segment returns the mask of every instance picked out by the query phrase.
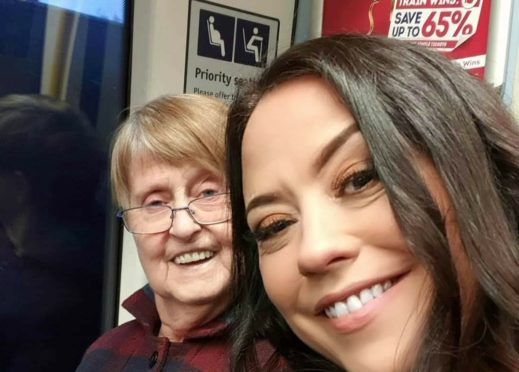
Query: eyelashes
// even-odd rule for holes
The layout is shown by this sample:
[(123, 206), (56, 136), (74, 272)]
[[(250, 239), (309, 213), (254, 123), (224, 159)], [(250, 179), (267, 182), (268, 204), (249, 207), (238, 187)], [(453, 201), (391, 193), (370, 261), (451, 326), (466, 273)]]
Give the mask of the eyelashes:
[(373, 165), (369, 163), (365, 168), (339, 175), (336, 180), (332, 184), (332, 188), (334, 191), (336, 197), (341, 197), (357, 195), (370, 188), (378, 179), (378, 175)]
[[(377, 173), (371, 161), (356, 164), (339, 173), (328, 185), (329, 189), (335, 198), (337, 203), (339, 203), (345, 208), (355, 207), (360, 208), (369, 204), (381, 189)], [(255, 228), (247, 234), (246, 240), (255, 242), (263, 250), (271, 251), (271, 246), (283, 246), (290, 237), (286, 235), (290, 226), (298, 222), (298, 219), (292, 215), (287, 213), (276, 213), (263, 218)], [(280, 239), (283, 235), (286, 238)]]
[(167, 203), (161, 200), (151, 200), (151, 201), (144, 204), (143, 206), (150, 207), (154, 207), (166, 205)]
[(258, 227), (251, 232), (256, 242), (262, 242), (268, 240), (274, 236), (280, 233), (288, 227), (296, 222), (295, 220), (286, 219), (280, 218), (273, 221), (264, 226)]

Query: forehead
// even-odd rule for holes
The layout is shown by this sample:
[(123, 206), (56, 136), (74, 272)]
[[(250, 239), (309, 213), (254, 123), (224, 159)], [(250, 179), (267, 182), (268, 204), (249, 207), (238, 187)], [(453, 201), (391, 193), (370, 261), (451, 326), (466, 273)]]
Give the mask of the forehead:
[(155, 185), (159, 183), (166, 183), (172, 174), (175, 175), (180, 172), (181, 168), (178, 166), (170, 164), (148, 155), (140, 155), (131, 159), (128, 169), (128, 187), (129, 191), (132, 196), (141, 192), (150, 185)]
[[(265, 134), (273, 140), (279, 129), (288, 129), (293, 130), (293, 136), (297, 137), (305, 131), (312, 130), (327, 131), (329, 126), (332, 122), (352, 122), (352, 115), (345, 107), (339, 97), (328, 83), (317, 77), (309, 76), (299, 78), (285, 83), (268, 93), (261, 99), (251, 115), (246, 128), (243, 141), (245, 147), (250, 138), (254, 138), (258, 135)], [(324, 118), (328, 119), (326, 123), (319, 122)]]
[(140, 173), (144, 170), (149, 167), (165, 165), (166, 162), (153, 155), (149, 154), (145, 151), (134, 153), (129, 160), (128, 175), (133, 176)]
[[(275, 162), (275, 158), (291, 154), (297, 160), (298, 155), (305, 154), (317, 155), (316, 151), (348, 126), (354, 124), (354, 118), (335, 92), (325, 81), (316, 77), (303, 77), (283, 84), (265, 95), (260, 101), (249, 119), (242, 142), (242, 161), (255, 164), (268, 158)], [(254, 166), (249, 169), (244, 164), (244, 172), (255, 170)]]
[(128, 186), (131, 197), (145, 192), (149, 189), (165, 187), (188, 187), (198, 181), (207, 179), (220, 182), (222, 177), (215, 172), (194, 162), (188, 161), (177, 163), (168, 162), (149, 155), (139, 155), (131, 160), (128, 169)]

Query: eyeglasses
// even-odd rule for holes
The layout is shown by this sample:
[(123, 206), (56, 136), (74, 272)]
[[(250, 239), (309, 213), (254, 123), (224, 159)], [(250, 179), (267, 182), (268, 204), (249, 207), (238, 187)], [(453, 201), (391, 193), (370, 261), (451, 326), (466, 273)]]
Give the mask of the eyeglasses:
[(152, 205), (130, 208), (117, 212), (117, 217), (122, 218), (125, 226), (128, 231), (134, 234), (153, 234), (167, 231), (171, 228), (176, 212), (186, 210), (194, 221), (200, 225), (211, 225), (225, 222), (230, 219), (229, 197), (229, 193), (220, 193), (191, 200), (185, 207), (173, 208), (167, 205)]

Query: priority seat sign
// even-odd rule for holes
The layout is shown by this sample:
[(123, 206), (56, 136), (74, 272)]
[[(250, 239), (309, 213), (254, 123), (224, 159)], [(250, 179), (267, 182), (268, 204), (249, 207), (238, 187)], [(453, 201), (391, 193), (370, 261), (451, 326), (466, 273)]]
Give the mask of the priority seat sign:
[(189, 13), (188, 36), (188, 46), (186, 52), (186, 62), (184, 92), (202, 94), (212, 96), (229, 101), (234, 98), (235, 85), (239, 80), (253, 77), (267, 65), (277, 54), (277, 44), (279, 29), (279, 20), (274, 18), (201, 0), (191, 0)]

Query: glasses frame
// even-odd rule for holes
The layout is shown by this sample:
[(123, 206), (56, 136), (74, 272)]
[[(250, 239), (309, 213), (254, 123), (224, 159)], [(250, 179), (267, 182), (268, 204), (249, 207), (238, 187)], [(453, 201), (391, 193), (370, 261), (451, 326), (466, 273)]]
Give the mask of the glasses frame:
[(229, 221), (231, 217), (229, 216), (225, 219), (215, 222), (199, 222), (189, 207), (195, 202), (217, 196), (224, 195), (230, 195), (230, 192), (223, 192), (212, 195), (196, 198), (189, 201), (186, 206), (174, 208), (166, 204), (158, 206), (156, 207), (167, 208), (171, 210), (170, 219), (170, 224), (167, 229), (161, 230), (156, 232), (148, 233), (137, 232), (131, 231), (126, 222), (124, 215), (128, 211), (146, 208), (148, 208), (151, 206), (145, 206), (133, 207), (117, 211), (116, 217), (121, 219), (127, 231), (133, 234), (141, 235), (145, 235), (161, 233), (170, 230), (173, 224), (173, 220), (175, 216), (178, 211), (186, 210), (188, 214), (193, 220), (197, 224), (202, 226), (213, 225), (223, 223)]

